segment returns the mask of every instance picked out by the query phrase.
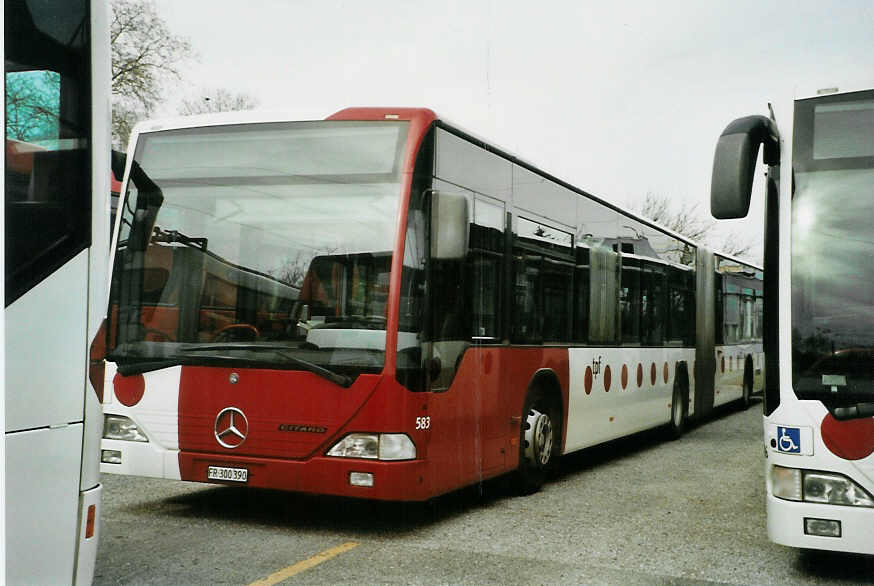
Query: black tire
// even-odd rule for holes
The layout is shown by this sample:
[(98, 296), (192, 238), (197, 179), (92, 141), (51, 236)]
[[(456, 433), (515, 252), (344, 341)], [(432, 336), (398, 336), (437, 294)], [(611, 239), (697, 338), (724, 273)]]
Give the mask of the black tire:
[(526, 397), (520, 423), (519, 463), (514, 480), (515, 489), (522, 494), (531, 494), (539, 490), (549, 475), (555, 471), (560, 453), (560, 437), (561, 427), (560, 411), (553, 400), (539, 389), (532, 389)]
[(686, 405), (686, 395), (684, 387), (679, 376), (675, 379), (671, 407), (671, 417), (667, 428), (668, 434), (671, 439), (679, 439), (685, 432), (688, 409)]

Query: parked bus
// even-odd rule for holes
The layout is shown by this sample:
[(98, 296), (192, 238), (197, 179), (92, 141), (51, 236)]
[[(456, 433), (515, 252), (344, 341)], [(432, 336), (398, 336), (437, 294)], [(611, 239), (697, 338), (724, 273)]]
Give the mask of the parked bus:
[(10, 584), (91, 583), (97, 549), (100, 506), (99, 447), (103, 418), (101, 411), (103, 363), (99, 348), (94, 348), (94, 362), (89, 366), (89, 341), (96, 338), (106, 310), (107, 281), (109, 162), (109, 25), (105, 2), (78, 0), (24, 0), (4, 3), (5, 125), (4, 191), (5, 333), (5, 581)]
[(689, 418), (702, 418), (720, 404), (748, 398), (761, 384), (761, 269), (707, 249), (570, 185), (420, 109), (347, 108), (323, 121), (297, 122), (257, 118), (257, 114), (209, 116), (140, 124), (132, 137), (116, 234), (111, 294), (105, 426), (102, 471), (388, 500), (422, 500), (511, 471), (524, 492), (536, 491), (560, 455), (653, 427), (667, 426), (678, 436)]
[(747, 215), (759, 144), (763, 144), (763, 162), (768, 167), (765, 214), (765, 316), (764, 344), (767, 360), (764, 408), (768, 533), (771, 541), (795, 547), (874, 554), (874, 310), (874, 239), (871, 222), (874, 205), (869, 194), (874, 183), (874, 90), (844, 92), (832, 88), (773, 109), (778, 117), (751, 116), (731, 122), (719, 140), (714, 161), (711, 203), (715, 218), (735, 218)]

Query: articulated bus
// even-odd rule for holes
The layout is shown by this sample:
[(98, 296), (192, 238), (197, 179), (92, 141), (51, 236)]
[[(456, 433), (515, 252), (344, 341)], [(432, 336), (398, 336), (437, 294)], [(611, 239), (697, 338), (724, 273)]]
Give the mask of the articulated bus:
[(101, 411), (103, 374), (102, 353), (95, 347), (95, 361), (89, 366), (89, 341), (95, 339), (106, 311), (109, 238), (108, 214), (109, 172), (109, 29), (106, 2), (82, 0), (19, 0), (4, 2), (5, 124), (4, 191), (5, 325), (5, 581), (10, 584), (88, 584), (92, 579), (97, 549), (101, 492), (98, 455), (103, 419)]
[(764, 430), (768, 531), (771, 541), (793, 547), (874, 554), (874, 240), (872, 187), (874, 183), (874, 90), (844, 91), (830, 88), (785, 104), (777, 104), (770, 117), (752, 116), (732, 121), (719, 139), (714, 162), (711, 199), (712, 214), (719, 219), (747, 216), (759, 144), (763, 144), (763, 160), (767, 168), (765, 219), (765, 315), (764, 346), (767, 364), (764, 397)]
[(662, 425), (678, 436), (689, 418), (702, 418), (723, 402), (744, 401), (762, 385), (762, 268), (710, 251), (566, 183), (438, 118), (427, 108), (360, 108), (343, 110), (322, 121), (290, 122), (248, 114), (207, 116), (139, 124), (129, 147), (114, 245), (106, 385), (101, 471), (376, 499), (420, 501), (509, 472), (522, 492), (536, 491), (562, 454)]

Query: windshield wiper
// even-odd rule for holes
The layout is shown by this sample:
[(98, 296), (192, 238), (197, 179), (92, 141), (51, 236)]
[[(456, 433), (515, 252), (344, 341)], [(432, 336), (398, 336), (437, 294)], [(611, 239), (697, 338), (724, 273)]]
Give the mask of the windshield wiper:
[[(314, 363), (297, 357), (282, 351), (288, 349), (295, 349), (291, 346), (269, 346), (253, 344), (242, 344), (238, 345), (208, 345), (188, 346), (180, 349), (181, 352), (194, 352), (218, 350), (242, 350), (259, 352), (268, 351), (272, 352), (286, 360), (308, 371), (323, 377), (338, 385), (346, 387), (350, 386), (353, 381), (351, 377), (337, 373)], [(231, 357), (221, 357), (224, 358), (233, 358)]]
[[(152, 359), (140, 359), (123, 356), (117, 356), (109, 355), (106, 359), (116, 363), (118, 372), (123, 376), (128, 376), (145, 373), (181, 365), (191, 362), (191, 360), (185, 357), (179, 357)], [(221, 361), (230, 361), (239, 360), (239, 358), (230, 356), (213, 356), (209, 358)]]
[(176, 230), (165, 230), (155, 225), (151, 241), (154, 243), (179, 243), (189, 247), (198, 248), (204, 251), (207, 249), (208, 238), (199, 237), (190, 237)]
[(843, 421), (846, 420), (864, 418), (874, 416), (874, 402), (862, 402), (854, 405), (843, 407), (837, 407), (832, 410), (832, 414), (835, 419)]
[[(155, 360), (137, 361), (125, 363), (119, 362), (119, 358), (111, 356), (107, 356), (107, 360), (115, 361), (117, 365), (117, 371), (123, 376), (127, 376), (144, 373), (180, 365), (183, 362), (179, 359), (169, 359)], [(122, 356), (121, 360), (126, 359)]]

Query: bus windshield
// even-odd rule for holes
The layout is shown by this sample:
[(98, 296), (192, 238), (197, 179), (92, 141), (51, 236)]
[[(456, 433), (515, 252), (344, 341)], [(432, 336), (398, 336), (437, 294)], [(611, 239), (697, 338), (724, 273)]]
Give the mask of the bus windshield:
[(792, 202), (792, 328), (794, 389), (801, 399), (820, 398), (836, 405), (874, 400), (874, 225), (870, 217), (871, 187), (874, 183), (874, 92), (860, 92), (855, 94), (801, 101), (796, 106), (793, 152), (794, 190)]
[(109, 309), (113, 320), (110, 359), (140, 371), (172, 364), (230, 363), (340, 373), (343, 380), (363, 372), (380, 372), (384, 361), (387, 296), (401, 181), (401, 157), (409, 123), (328, 121), (214, 126), (140, 134), (137, 143), (120, 224)]

